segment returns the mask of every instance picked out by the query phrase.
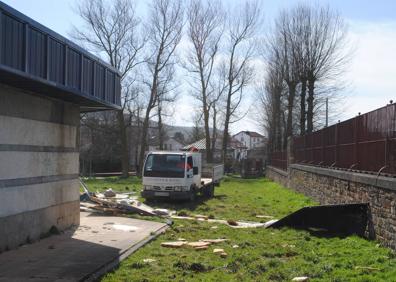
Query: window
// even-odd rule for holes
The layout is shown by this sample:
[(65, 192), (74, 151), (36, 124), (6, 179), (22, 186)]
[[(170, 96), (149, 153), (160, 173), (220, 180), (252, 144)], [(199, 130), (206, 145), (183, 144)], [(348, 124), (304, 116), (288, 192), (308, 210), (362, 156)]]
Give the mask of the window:
[(189, 169), (193, 168), (193, 160), (192, 156), (189, 156), (187, 159), (187, 169)]
[(144, 176), (153, 177), (160, 177), (179, 178), (183, 178), (185, 169), (185, 156), (181, 155), (150, 154), (147, 158), (144, 170)]

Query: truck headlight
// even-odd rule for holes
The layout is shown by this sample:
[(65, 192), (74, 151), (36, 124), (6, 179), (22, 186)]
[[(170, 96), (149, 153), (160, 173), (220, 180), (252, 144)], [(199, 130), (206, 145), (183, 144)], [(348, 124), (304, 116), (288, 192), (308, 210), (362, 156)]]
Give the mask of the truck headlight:
[(144, 188), (144, 190), (152, 190), (153, 188), (153, 186), (149, 185), (145, 185)]
[(182, 191), (188, 191), (191, 189), (187, 186), (182, 186)]
[(175, 186), (174, 189), (174, 191), (182, 191), (182, 186)]

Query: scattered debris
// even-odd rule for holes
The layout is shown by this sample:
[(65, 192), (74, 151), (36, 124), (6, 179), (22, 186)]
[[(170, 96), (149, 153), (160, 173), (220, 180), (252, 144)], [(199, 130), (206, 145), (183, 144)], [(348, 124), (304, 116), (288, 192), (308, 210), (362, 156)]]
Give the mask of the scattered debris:
[(225, 252), (224, 251), (224, 249), (215, 249), (214, 248), (213, 253), (218, 254)]
[(234, 220), (227, 220), (227, 223), (232, 226), (238, 226), (238, 223)]
[(211, 229), (218, 229), (218, 226), (212, 226)]
[(105, 197), (115, 197), (116, 195), (116, 193), (110, 188), (108, 189), (103, 193)]
[(233, 245), (232, 248), (239, 248), (239, 245)]
[(356, 266), (355, 269), (359, 269), (373, 271), (377, 271), (381, 270), (379, 268), (371, 267), (360, 266)]
[(187, 246), (195, 248), (207, 247), (211, 245), (211, 243), (209, 242), (204, 242), (201, 241), (197, 242), (190, 242), (186, 243)]
[(174, 248), (189, 247), (198, 250), (203, 250), (207, 249), (210, 245), (228, 241), (228, 239), (202, 239), (198, 241), (194, 241), (190, 242), (187, 241), (183, 238), (179, 238), (178, 241), (165, 242), (161, 243), (161, 246), (164, 247)]
[(149, 206), (144, 204), (137, 200), (137, 196), (134, 196), (135, 192), (119, 193), (114, 191), (110, 188), (103, 193), (93, 193), (88, 190), (88, 188), (80, 178), (80, 182), (85, 192), (80, 197), (81, 202), (80, 207), (81, 211), (92, 211), (105, 213), (115, 215), (123, 214), (128, 213), (136, 213), (141, 215), (154, 216), (163, 216), (167, 217), (174, 214), (175, 212), (164, 209), (155, 209)]
[(168, 216), (175, 213), (174, 211), (172, 212), (167, 209), (154, 209), (154, 211), (153, 211), (156, 215), (163, 216)]
[(174, 242), (165, 242), (161, 243), (162, 248), (163, 247), (174, 248), (180, 248), (184, 246), (188, 242), (182, 241), (178, 241)]
[(230, 241), (227, 239), (202, 239), (199, 241), (203, 242), (207, 242), (213, 244), (221, 243), (226, 241)]
[(256, 215), (256, 218), (264, 218), (268, 219), (275, 218), (273, 216), (263, 215)]
[(225, 258), (229, 255), (225, 252), (221, 252), (223, 253), (220, 253), (220, 257)]
[(296, 277), (292, 279), (292, 281), (296, 281), (300, 282), (309, 281), (309, 277), (303, 276), (301, 277)]
[(195, 218), (199, 219), (208, 220), (208, 216), (197, 214), (199, 215), (194, 215)]
[(143, 262), (146, 263), (152, 263), (157, 261), (155, 259), (147, 258), (148, 259), (143, 259)]
[[(259, 222), (237, 221), (233, 220), (211, 219), (207, 219), (206, 222), (215, 223), (225, 224), (231, 227), (236, 228), (257, 228), (262, 227), (266, 228), (269, 224), (271, 224), (277, 220), (271, 220), (267, 222), (263, 223)], [(202, 221), (205, 219), (188, 216), (178, 216), (172, 215), (171, 218), (176, 219), (193, 220)], [(210, 227), (213, 229), (217, 229), (219, 227), (215, 226)]]

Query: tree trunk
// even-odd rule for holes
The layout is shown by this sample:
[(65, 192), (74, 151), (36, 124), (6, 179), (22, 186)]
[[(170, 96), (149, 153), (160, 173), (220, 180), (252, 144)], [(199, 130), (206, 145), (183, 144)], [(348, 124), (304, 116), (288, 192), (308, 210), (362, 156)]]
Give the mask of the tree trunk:
[(161, 107), (162, 106), (158, 105), (158, 136), (159, 146), (159, 150), (163, 150), (164, 136), (163, 127), (162, 118)]
[(293, 134), (293, 112), (294, 102), (296, 91), (296, 84), (292, 83), (288, 85), (289, 91), (288, 99), (287, 112), (287, 120), (286, 129), (283, 147), (285, 150), (287, 147), (287, 141), (289, 136), (290, 138)]
[(227, 151), (229, 132), (230, 111), (230, 97), (231, 99), (230, 95), (227, 100), (227, 105), (225, 119), (223, 136), (222, 145), (222, 160), (224, 164), (225, 160), (225, 159)]
[(301, 84), (301, 91), (300, 110), (300, 135), (304, 135), (306, 130), (306, 116), (305, 101), (306, 97), (307, 81), (304, 79), (302, 79)]
[(314, 79), (310, 79), (308, 82), (308, 90), (307, 107), (308, 105), (307, 112), (307, 131), (308, 133), (313, 132), (313, 122), (314, 112), (313, 114), (314, 108), (314, 95), (315, 81)]
[(275, 150), (280, 150), (282, 146), (282, 136), (281, 127), (282, 129), (281, 120), (282, 120), (281, 115), (282, 115), (281, 108), (281, 93), (280, 93), (276, 95), (275, 100), (275, 110), (274, 108), (275, 116), (274, 124), (275, 130), (275, 146), (274, 144)]
[(216, 127), (217, 119), (217, 111), (215, 106), (214, 104), (213, 112), (213, 116), (212, 120), (213, 124), (212, 129), (212, 142), (211, 147), (214, 152), (216, 150), (217, 132), (217, 125)]
[(210, 134), (209, 125), (209, 112), (205, 107), (204, 112), (204, 123), (205, 131), (206, 149), (206, 159), (207, 163), (211, 163), (213, 160), (213, 156), (211, 146)]
[(146, 111), (145, 120), (144, 118), (142, 129), (141, 145), (139, 157), (139, 163), (138, 170), (139, 174), (143, 171), (143, 167), (145, 154), (147, 147), (147, 141), (149, 122), (149, 111)]
[(129, 154), (128, 143), (127, 132), (124, 118), (123, 111), (118, 111), (117, 114), (117, 118), (120, 132), (121, 148), (121, 155), (122, 173), (122, 177), (126, 179), (129, 175)]

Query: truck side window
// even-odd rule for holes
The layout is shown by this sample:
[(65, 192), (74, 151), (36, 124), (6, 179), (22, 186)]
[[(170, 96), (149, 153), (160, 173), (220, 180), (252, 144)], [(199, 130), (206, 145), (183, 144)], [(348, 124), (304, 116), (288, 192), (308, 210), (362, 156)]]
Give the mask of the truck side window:
[(192, 169), (193, 167), (193, 160), (192, 156), (189, 156), (187, 160), (187, 169)]

